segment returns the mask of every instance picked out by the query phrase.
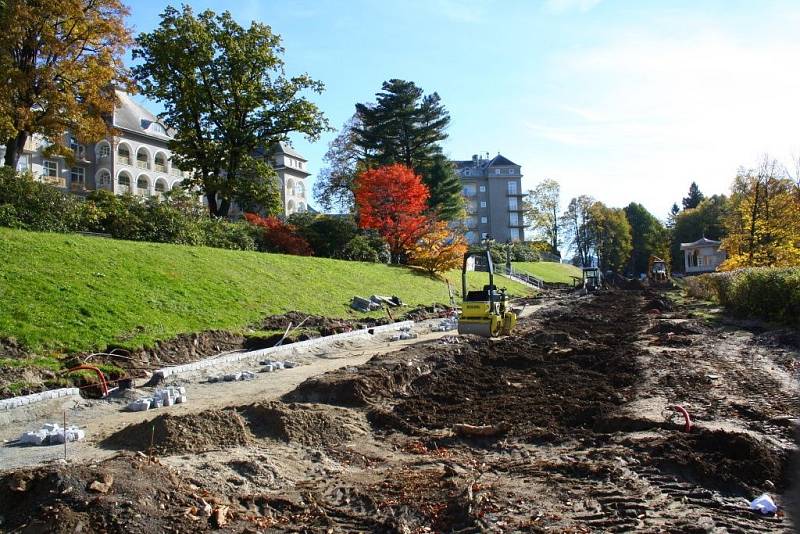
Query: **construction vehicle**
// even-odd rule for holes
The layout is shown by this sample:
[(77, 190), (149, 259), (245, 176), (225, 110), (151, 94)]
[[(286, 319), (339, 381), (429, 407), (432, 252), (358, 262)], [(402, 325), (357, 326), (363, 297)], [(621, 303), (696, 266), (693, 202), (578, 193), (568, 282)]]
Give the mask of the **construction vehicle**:
[(670, 285), (669, 276), (665, 260), (651, 254), (648, 261), (648, 267), (647, 276), (650, 286), (661, 286)]
[(670, 279), (669, 272), (665, 260), (653, 255), (651, 255), (648, 261), (647, 279), (648, 283), (651, 287), (672, 287), (672, 283)]
[[(509, 310), (508, 301), (505, 288), (498, 289), (494, 283), (494, 269), (492, 259), (489, 250), (478, 252), (468, 252), (464, 255), (462, 267), (462, 290), (463, 300), (461, 313), (458, 324), (458, 334), (472, 334), (487, 337), (495, 337), (501, 335), (509, 335), (516, 323), (516, 315)], [(467, 276), (468, 262), (472, 257), (477, 269), (479, 259), (488, 272), (489, 282), (481, 291), (467, 291)]]
[(582, 269), (583, 285), (583, 289), (588, 292), (594, 291), (600, 289), (602, 285), (602, 276), (598, 267), (587, 267)]

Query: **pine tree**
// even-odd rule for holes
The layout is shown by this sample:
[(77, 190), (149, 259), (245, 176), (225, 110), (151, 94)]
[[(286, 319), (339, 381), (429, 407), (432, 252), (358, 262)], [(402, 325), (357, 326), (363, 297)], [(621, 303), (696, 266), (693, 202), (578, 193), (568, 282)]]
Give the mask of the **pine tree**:
[(438, 220), (451, 221), (461, 217), (464, 209), (464, 203), (462, 194), (462, 185), (451, 163), (444, 156), (438, 155), (428, 170), (422, 174), (423, 183), (428, 187), (430, 195), (428, 203), (432, 211), (436, 216)]
[(696, 208), (705, 197), (700, 191), (698, 185), (694, 182), (692, 182), (689, 189), (689, 193), (687, 197), (683, 198), (682, 202), (684, 209), (691, 209)]
[(448, 137), (445, 130), (451, 120), (437, 93), (424, 95), (423, 90), (410, 81), (393, 79), (383, 83), (381, 92), (376, 94), (376, 103), (356, 104), (357, 125), (352, 128), (355, 144), (363, 155), (365, 166), (371, 168), (398, 163), (405, 165), (420, 175), (431, 191), (428, 208), (437, 212), (440, 219), (448, 220), (455, 217), (461, 208), (461, 187), (457, 177), (445, 160), (439, 143)]

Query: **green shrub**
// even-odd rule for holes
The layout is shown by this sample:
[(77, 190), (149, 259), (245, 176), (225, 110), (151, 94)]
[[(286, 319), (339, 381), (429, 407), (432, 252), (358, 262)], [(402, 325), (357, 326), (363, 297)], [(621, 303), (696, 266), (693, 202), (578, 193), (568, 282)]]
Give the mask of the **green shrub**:
[(742, 269), (729, 272), (708, 274), (686, 279), (687, 292), (693, 296), (717, 301), (724, 306), (734, 315), (739, 317), (758, 318), (800, 326), (800, 267), (790, 268), (777, 268), (761, 267)]
[(380, 254), (372, 245), (369, 238), (359, 234), (350, 240), (339, 253), (338, 259), (376, 263), (381, 262)]
[(200, 220), (200, 226), (205, 238), (204, 244), (211, 247), (238, 250), (256, 250), (256, 245), (254, 237), (255, 229), (249, 224), (245, 222), (231, 222), (221, 219), (214, 219), (206, 217)]
[[(9, 167), (0, 167), (0, 205), (11, 205), (14, 210), (14, 216), (11, 220), (15, 227), (39, 231), (68, 232), (82, 229), (84, 211), (81, 205), (82, 201), (76, 197), (62, 193), (51, 186), (35, 181), (30, 173), (23, 173), (19, 174)], [(6, 217), (10, 213), (10, 209), (6, 207)]]

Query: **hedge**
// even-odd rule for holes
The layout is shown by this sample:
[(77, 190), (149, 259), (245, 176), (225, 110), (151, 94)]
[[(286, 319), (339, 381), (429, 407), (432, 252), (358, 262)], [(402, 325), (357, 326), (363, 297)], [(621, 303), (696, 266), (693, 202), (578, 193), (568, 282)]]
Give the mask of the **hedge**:
[(782, 268), (759, 267), (742, 269), (721, 273), (714, 273), (685, 278), (687, 291), (691, 296), (719, 302), (736, 317), (757, 318), (800, 326), (800, 267)]

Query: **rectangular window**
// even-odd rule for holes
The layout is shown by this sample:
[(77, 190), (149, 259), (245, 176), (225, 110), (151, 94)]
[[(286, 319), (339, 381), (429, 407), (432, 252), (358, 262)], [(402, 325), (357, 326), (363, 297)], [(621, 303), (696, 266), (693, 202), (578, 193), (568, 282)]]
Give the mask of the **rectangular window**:
[(477, 202), (474, 200), (469, 200), (467, 203), (466, 209), (468, 213), (475, 213), (477, 210)]
[(76, 166), (70, 169), (70, 177), (72, 183), (83, 183), (85, 179), (85, 171), (83, 167)]
[(482, 224), (486, 224), (488, 222), (488, 218), (484, 216), (485, 217), (481, 217), (481, 222)]
[(500, 175), (501, 173), (501, 169), (495, 169), (495, 175)]
[(85, 180), (85, 170), (83, 167), (75, 166), (76, 167), (71, 167), (70, 172), (70, 178), (72, 183), (79, 183), (83, 184)]
[(464, 195), (468, 197), (475, 196), (476, 192), (476, 184), (472, 183), (468, 183), (463, 186)]
[(515, 173), (515, 169), (511, 168), (507, 170), (509, 175), (514, 175)]
[(514, 211), (518, 209), (518, 201), (517, 197), (509, 197), (508, 202), (508, 206), (510, 211)]
[(512, 241), (519, 241), (520, 239), (520, 232), (518, 228), (512, 228), (510, 232), (510, 234)]
[(508, 194), (511, 195), (516, 195), (517, 193), (517, 185), (516, 181), (508, 181), (507, 185), (508, 189)]
[(510, 215), (510, 225), (513, 226), (518, 226), (519, 224), (519, 214), (513, 211)]
[(481, 201), (480, 203), (480, 207), (482, 208), (486, 208), (487, 206), (487, 202), (485, 201)]
[(43, 160), (43, 176), (54, 178), (58, 178), (58, 165), (56, 161), (48, 160)]
[(486, 186), (482, 185), (481, 185), (479, 189), (480, 192), (486, 192)]

